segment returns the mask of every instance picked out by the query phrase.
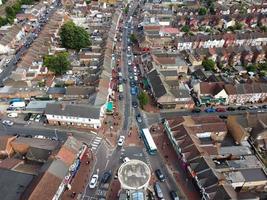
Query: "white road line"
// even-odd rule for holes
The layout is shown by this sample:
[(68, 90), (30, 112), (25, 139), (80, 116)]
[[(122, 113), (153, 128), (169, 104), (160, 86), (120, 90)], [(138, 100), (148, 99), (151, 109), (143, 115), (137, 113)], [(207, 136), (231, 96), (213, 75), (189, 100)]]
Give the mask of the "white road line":
[(94, 141), (93, 144), (95, 144), (99, 145), (100, 143), (100, 141)]
[(108, 159), (107, 162), (105, 166), (105, 170), (107, 168), (109, 161)]
[(95, 150), (97, 149), (97, 147), (93, 147), (90, 149)]
[(102, 140), (102, 138), (101, 137), (97, 137), (93, 140)]
[(98, 144), (91, 144), (92, 147), (96, 147), (100, 145)]

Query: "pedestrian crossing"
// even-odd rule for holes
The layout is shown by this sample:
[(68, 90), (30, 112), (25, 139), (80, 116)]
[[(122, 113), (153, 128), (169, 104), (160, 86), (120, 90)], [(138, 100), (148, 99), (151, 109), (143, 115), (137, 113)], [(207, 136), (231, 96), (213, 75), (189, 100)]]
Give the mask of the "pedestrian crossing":
[(94, 138), (91, 144), (91, 149), (94, 151), (96, 151), (102, 140), (102, 138), (97, 136), (97, 137)]

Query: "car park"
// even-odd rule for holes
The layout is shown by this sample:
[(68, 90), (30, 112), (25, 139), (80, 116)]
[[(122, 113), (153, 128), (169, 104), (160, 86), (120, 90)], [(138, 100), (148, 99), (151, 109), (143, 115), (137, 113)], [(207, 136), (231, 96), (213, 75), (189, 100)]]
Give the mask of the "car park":
[(158, 170), (155, 170), (155, 173), (158, 179), (162, 182), (166, 180), (166, 177), (165, 176), (160, 169), (156, 169)]
[(101, 179), (101, 183), (106, 184), (104, 183), (108, 183), (112, 175), (111, 171), (106, 171), (103, 175)]
[(11, 126), (15, 123), (9, 120), (4, 120), (3, 119), (2, 124), (9, 126)]
[(170, 191), (171, 200), (179, 200), (179, 198), (176, 192), (174, 191)]
[(122, 147), (125, 140), (125, 136), (120, 136), (118, 140), (117, 145), (120, 147)]
[(98, 175), (96, 174), (94, 174), (91, 179), (89, 186), (91, 189), (95, 188), (97, 184), (98, 179)]
[(158, 198), (162, 199), (163, 198), (163, 194), (162, 190), (160, 186), (160, 183), (158, 182), (156, 182), (154, 186), (154, 190)]
[(142, 119), (140, 114), (137, 114), (136, 117), (137, 122), (140, 123), (142, 122)]

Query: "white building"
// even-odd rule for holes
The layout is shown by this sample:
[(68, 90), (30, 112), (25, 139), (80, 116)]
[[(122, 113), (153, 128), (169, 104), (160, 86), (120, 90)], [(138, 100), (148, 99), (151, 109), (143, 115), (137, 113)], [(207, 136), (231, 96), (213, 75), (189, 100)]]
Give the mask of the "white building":
[(51, 124), (60, 125), (71, 125), (83, 127), (88, 128), (92, 128), (96, 129), (100, 127), (101, 126), (100, 115), (100, 109), (99, 107), (84, 105), (78, 105), (72, 104), (64, 105), (56, 103), (52, 103), (54, 104), (47, 104), (45, 111), (45, 114), (49, 123)]

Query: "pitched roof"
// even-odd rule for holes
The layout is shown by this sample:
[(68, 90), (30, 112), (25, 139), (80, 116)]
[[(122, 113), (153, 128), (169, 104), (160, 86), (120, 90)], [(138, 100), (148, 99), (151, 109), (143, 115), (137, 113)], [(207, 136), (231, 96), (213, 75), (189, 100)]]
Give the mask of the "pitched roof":
[(64, 116), (68, 116), (86, 118), (95, 119), (99, 119), (100, 115), (100, 108), (98, 107), (93, 107), (95, 106), (69, 104), (64, 106), (61, 104), (56, 103), (52, 104), (47, 104), (45, 111), (45, 114), (57, 115)]
[(22, 197), (21, 196), (32, 180), (34, 176), (32, 175), (18, 172), (9, 170), (7, 169), (1, 169), (0, 167), (0, 189), (1, 199), (4, 200), (18, 200)]
[(200, 82), (200, 94), (212, 95), (213, 96), (219, 93), (223, 88), (224, 83), (222, 82)]
[(150, 72), (147, 75), (149, 82), (154, 92), (156, 98), (159, 98), (166, 94), (167, 92), (164, 85), (163, 84), (163, 83), (157, 71), (158, 70), (154, 70)]

